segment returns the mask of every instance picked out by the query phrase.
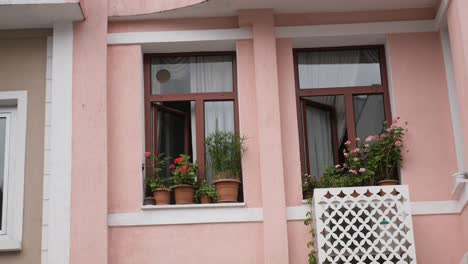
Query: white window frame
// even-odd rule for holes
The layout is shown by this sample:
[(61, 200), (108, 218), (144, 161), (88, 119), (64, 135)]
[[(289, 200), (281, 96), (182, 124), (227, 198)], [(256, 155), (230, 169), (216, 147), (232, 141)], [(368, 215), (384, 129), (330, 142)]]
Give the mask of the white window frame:
[(27, 91), (9, 91), (7, 92), (0, 92), (0, 117), (7, 117), (7, 127), (5, 145), (5, 158), (3, 206), (3, 216), (0, 233), (0, 251), (10, 251), (21, 250), (22, 244), (23, 222), (24, 190), (24, 174), (25, 170), (26, 142), (27, 112)]

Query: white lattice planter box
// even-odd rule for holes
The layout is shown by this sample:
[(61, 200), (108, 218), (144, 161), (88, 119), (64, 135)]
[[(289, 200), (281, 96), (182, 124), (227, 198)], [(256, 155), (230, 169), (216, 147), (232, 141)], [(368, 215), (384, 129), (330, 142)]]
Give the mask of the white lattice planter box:
[(318, 254), (318, 263), (325, 264), (363, 263), (368, 264), (416, 264), (416, 258), (408, 186), (371, 186), (365, 187), (319, 189), (314, 190), (315, 219), (316, 227), (316, 246)]

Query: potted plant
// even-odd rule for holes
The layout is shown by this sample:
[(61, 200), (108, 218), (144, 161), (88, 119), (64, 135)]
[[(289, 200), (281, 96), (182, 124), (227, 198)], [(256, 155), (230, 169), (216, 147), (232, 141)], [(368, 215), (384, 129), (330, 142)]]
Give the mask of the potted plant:
[[(169, 179), (161, 176), (160, 174), (165, 166), (167, 162), (167, 158), (163, 157), (166, 155), (162, 153), (157, 156), (149, 152), (145, 152), (146, 162), (143, 166), (148, 169), (152, 169), (152, 174), (145, 179), (145, 184), (148, 189), (153, 193), (154, 200), (157, 205), (161, 205), (170, 204), (170, 188)], [(148, 198), (145, 198), (145, 204), (151, 204)]]
[(218, 197), (216, 190), (213, 184), (210, 184), (205, 181), (203, 181), (198, 187), (195, 193), (195, 201), (204, 204), (212, 203), (217, 201)]
[(241, 169), (241, 161), (242, 155), (245, 150), (244, 145), (244, 138), (237, 133), (233, 132), (226, 132), (218, 131), (208, 135), (205, 141), (207, 151), (209, 155), (209, 163), (215, 174), (214, 184), (218, 195), (218, 202), (237, 202), (238, 192), (240, 183)]
[(315, 188), (316, 188), (319, 181), (317, 177), (311, 175), (305, 174), (303, 178), (303, 182), (302, 186), (303, 194), (304, 199), (309, 199), (313, 198), (313, 192)]
[(402, 163), (403, 139), (407, 129), (402, 127), (399, 123), (399, 116), (392, 121), (391, 127), (389, 127), (380, 135), (369, 136), (366, 140), (367, 142), (371, 143), (369, 150), (368, 167), (374, 171), (377, 185), (399, 185), (398, 176), (398, 169), (401, 168)]
[(190, 162), (190, 156), (181, 154), (178, 158), (175, 159), (173, 163), (168, 167), (171, 169), (173, 177), (173, 187), (175, 196), (175, 200), (176, 204), (186, 204), (193, 203), (194, 199), (194, 188), (195, 180), (197, 176), (198, 172), (198, 164)]

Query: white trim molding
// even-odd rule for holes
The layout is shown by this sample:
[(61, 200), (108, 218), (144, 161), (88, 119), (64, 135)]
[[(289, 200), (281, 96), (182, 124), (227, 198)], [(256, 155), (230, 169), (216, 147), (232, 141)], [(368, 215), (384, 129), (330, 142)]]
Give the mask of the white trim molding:
[(137, 212), (125, 213), (114, 213), (108, 215), (108, 225), (112, 227), (121, 226), (141, 226), (164, 225), (197, 224), (220, 223), (263, 222), (263, 212), (262, 208), (249, 208), (241, 207), (237, 204), (225, 205), (220, 204), (215, 208), (194, 205), (186, 206), (157, 206), (151, 210), (146, 210)]
[(54, 24), (53, 43), (52, 72), (52, 93), (51, 116), (51, 152), (50, 156), (52, 167), (49, 182), (49, 202), (48, 249), (47, 264), (68, 264), (70, 253), (70, 230), (71, 198), (71, 173), (72, 151), (72, 74), (73, 52), (73, 23)]
[(26, 147), (27, 115), (27, 91), (9, 91), (7, 92), (0, 92), (0, 105), (3, 107), (0, 111), (7, 121), (5, 144), (5, 157), (3, 187), (3, 216), (1, 225), (2, 229), (0, 233), (0, 251), (10, 251), (21, 250), (22, 246), (23, 222), (24, 190), (24, 180)]
[(468, 251), (467, 251), (462, 258), (459, 264), (468, 264)]
[(450, 2), (450, 0), (441, 0), (440, 3), (439, 8), (437, 11), (437, 13), (435, 19), (435, 25), (437, 29), (439, 29), (447, 25), (447, 12)]
[(109, 45), (141, 44), (162, 43), (185, 42), (195, 42), (218, 41), (232, 40), (232, 41), (248, 39), (252, 39), (253, 37), (251, 29), (247, 28), (235, 28), (233, 29), (198, 30), (173, 31), (141, 32), (110, 33), (109, 33), (107, 38)]

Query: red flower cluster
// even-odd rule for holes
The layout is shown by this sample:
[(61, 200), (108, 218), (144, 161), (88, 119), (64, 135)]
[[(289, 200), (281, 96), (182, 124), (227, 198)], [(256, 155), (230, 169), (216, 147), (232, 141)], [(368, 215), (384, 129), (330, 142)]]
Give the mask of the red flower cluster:
[(185, 160), (181, 157), (177, 158), (173, 161), (176, 163), (180, 163), (184, 161)]

